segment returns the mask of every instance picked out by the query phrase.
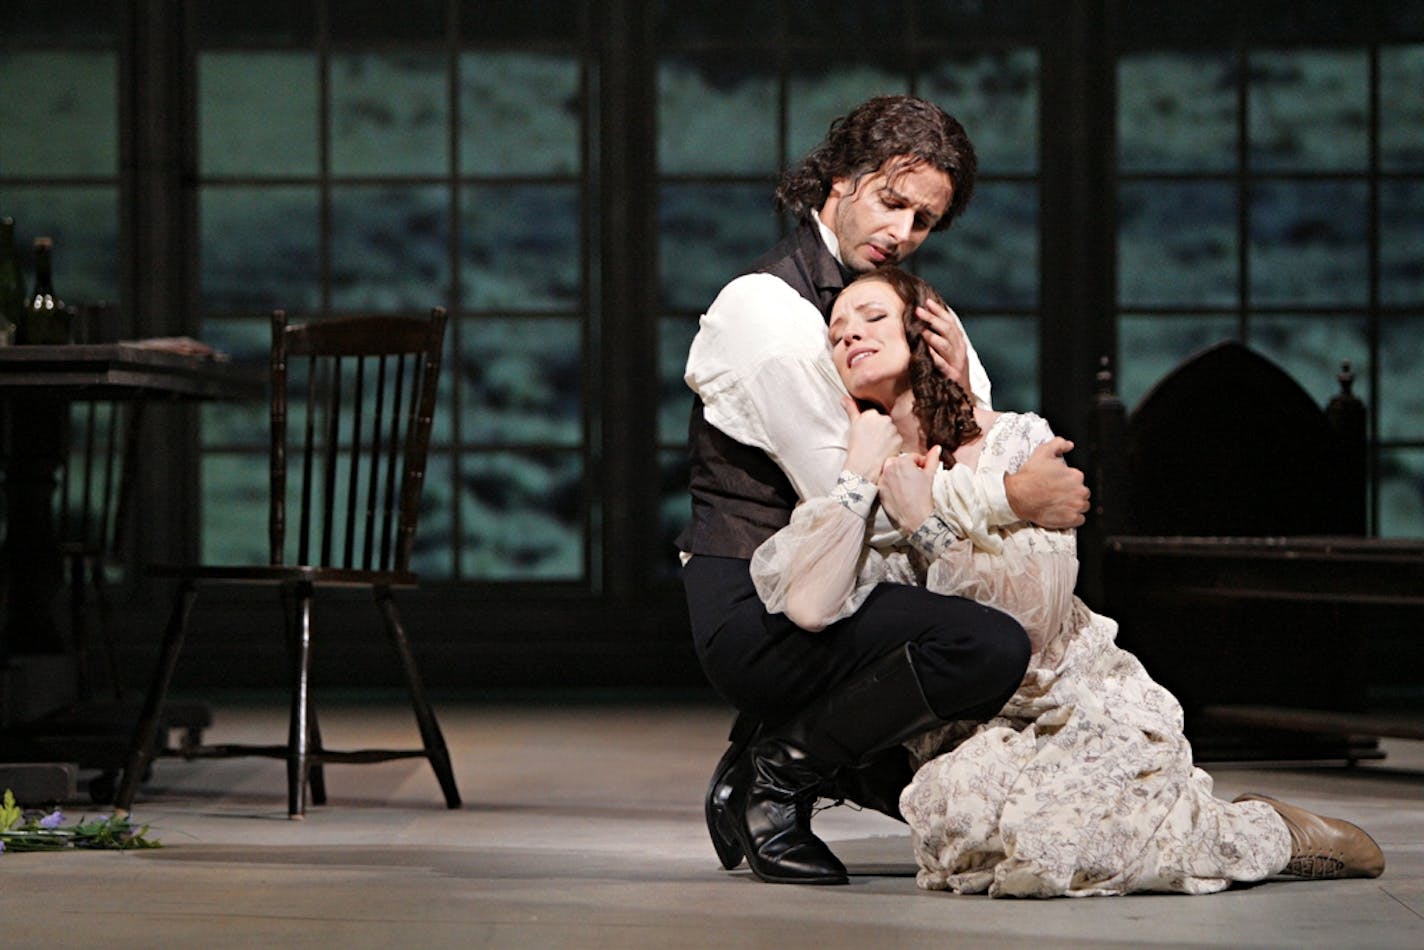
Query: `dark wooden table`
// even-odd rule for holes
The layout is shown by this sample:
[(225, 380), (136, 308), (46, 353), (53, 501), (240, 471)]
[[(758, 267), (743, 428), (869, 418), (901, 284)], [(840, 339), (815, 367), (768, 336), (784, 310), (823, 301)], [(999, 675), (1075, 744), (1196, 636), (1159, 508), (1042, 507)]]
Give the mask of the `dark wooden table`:
[(134, 344), (0, 346), (0, 394), (9, 422), (6, 468), (7, 523), (5, 552), (9, 575), (5, 622), (0, 637), (0, 664), (11, 652), (51, 652), (56, 648), (51, 605), (60, 584), (60, 562), (52, 523), (54, 475), (68, 453), (65, 420), (69, 403), (82, 400), (163, 402), (261, 398), (266, 376), (204, 355), (177, 353)]
[(54, 605), (62, 584), (62, 569), (53, 520), (55, 473), (70, 451), (66, 422), (70, 404), (82, 401), (115, 401), (155, 403), (261, 399), (265, 393), (266, 369), (234, 365), (199, 352), (183, 352), (132, 343), (0, 346), (0, 402), (7, 422), (5, 472), (6, 527), (3, 554), (7, 575), (4, 622), (0, 630), (0, 668), (14, 655), (63, 651), (64, 643), (55, 630)]
[(133, 343), (14, 346), (0, 347), (0, 396), (47, 395), (67, 400), (84, 399), (259, 399), (264, 393), (266, 374), (205, 356), (173, 352)]

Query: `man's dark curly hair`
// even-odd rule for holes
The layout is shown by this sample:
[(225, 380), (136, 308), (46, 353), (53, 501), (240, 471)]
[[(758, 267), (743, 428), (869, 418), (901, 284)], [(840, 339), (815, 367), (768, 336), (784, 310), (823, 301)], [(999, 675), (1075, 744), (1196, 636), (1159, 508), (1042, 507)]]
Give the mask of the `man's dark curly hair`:
[(916, 309), (930, 299), (944, 305), (943, 300), (928, 282), (895, 266), (886, 265), (860, 275), (850, 283), (877, 279), (887, 284), (904, 305), (903, 326), (910, 353), (909, 372), (915, 414), (928, 446), (940, 445), (943, 449), (942, 463), (947, 469), (953, 465), (952, 453), (961, 445), (973, 440), (981, 431), (974, 417), (973, 400), (969, 393), (956, 382), (945, 377), (935, 365), (929, 346), (921, 334), (929, 325), (916, 315)]
[[(776, 208), (802, 221), (820, 210), (829, 194), (832, 182), (839, 177), (858, 181), (863, 175), (885, 168), (890, 175), (923, 162), (948, 174), (953, 187), (950, 206), (932, 230), (943, 230), (966, 208), (972, 194), (977, 172), (977, 158), (970, 139), (960, 123), (934, 103), (915, 97), (899, 95), (872, 98), (831, 123), (825, 139), (810, 151), (801, 162), (784, 173), (776, 190)], [(899, 157), (904, 162), (886, 169), (886, 164)]]

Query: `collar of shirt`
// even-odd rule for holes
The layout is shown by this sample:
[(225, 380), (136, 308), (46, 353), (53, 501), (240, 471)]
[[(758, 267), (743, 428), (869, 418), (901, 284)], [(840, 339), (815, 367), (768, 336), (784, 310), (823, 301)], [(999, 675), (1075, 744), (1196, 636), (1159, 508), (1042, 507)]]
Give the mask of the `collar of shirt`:
[(825, 224), (818, 214), (813, 216), (823, 242), (838, 264), (844, 269), (845, 265), (841, 257), (838, 240), (833, 230)]

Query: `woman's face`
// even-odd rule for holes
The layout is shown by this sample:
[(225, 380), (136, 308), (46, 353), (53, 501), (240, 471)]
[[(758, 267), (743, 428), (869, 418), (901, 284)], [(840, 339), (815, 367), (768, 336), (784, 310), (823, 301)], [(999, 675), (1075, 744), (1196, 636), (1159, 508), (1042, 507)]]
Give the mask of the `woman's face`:
[(886, 281), (875, 279), (855, 281), (840, 293), (833, 306), (829, 328), (834, 363), (848, 391), (857, 398), (875, 402), (888, 409), (899, 391), (908, 388), (910, 353), (903, 322), (905, 304)]

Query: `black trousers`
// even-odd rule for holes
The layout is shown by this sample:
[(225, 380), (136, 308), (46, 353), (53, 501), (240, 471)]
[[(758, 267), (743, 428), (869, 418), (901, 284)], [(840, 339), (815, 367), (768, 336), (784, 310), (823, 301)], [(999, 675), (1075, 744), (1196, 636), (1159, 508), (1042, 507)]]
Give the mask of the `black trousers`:
[(696, 651), (711, 685), (743, 715), (772, 725), (786, 720), (818, 696), (908, 642), (928, 705), (942, 719), (986, 719), (994, 715), (1017, 689), (1032, 650), (1022, 627), (1008, 615), (965, 599), (935, 594), (922, 588), (891, 584), (879, 584), (856, 614), (815, 633), (804, 631), (782, 615), (768, 613), (756, 593), (747, 560), (696, 555), (682, 569)]

